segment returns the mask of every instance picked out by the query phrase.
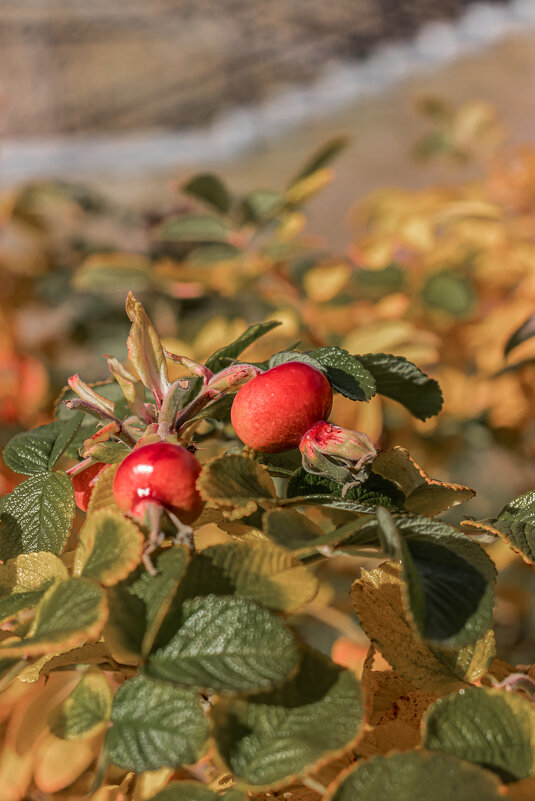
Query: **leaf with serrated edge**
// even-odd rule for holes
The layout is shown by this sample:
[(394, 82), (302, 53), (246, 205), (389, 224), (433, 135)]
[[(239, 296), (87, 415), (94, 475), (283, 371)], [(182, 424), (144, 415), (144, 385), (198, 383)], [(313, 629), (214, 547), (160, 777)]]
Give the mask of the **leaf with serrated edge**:
[(109, 509), (103, 509), (88, 516), (85, 524), (80, 532), (74, 560), (74, 575), (80, 575), (97, 581), (105, 586), (110, 586), (125, 578), (141, 560), (144, 542), (143, 534), (134, 524), (123, 516)]
[(158, 572), (156, 576), (152, 576), (145, 572), (140, 577), (132, 586), (132, 592), (146, 604), (146, 627), (141, 648), (143, 655), (147, 656), (151, 649), (158, 631), (171, 605), (188, 564), (189, 558), (189, 552), (185, 546), (177, 545), (163, 551), (158, 557), (155, 566)]
[(279, 321), (269, 321), (249, 326), (246, 331), (230, 344), (222, 347), (213, 353), (206, 362), (206, 367), (216, 373), (228, 365), (228, 360), (237, 359), (244, 350), (258, 339), (266, 334), (274, 328), (281, 324)]
[(214, 458), (204, 466), (201, 474), (197, 482), (197, 487), (204, 500), (216, 506), (230, 519), (236, 519), (253, 514), (260, 505), (273, 502), (276, 496), (275, 487), (266, 467), (247, 457), (238, 455), (228, 455)]
[(324, 797), (324, 801), (389, 801), (450, 801), (503, 801), (499, 783), (491, 773), (469, 763), (444, 754), (412, 750), (404, 753), (396, 753), (361, 761), (340, 776)]
[(191, 586), (191, 593), (197, 595), (214, 593), (221, 594), (235, 595), (253, 600), (269, 608), (289, 614), (294, 613), (315, 597), (319, 586), (317, 578), (297, 559), (286, 549), (264, 541), (253, 540), (242, 543), (232, 543), (210, 546), (194, 557), (188, 569), (186, 583)]
[(391, 450), (383, 451), (377, 456), (372, 465), (372, 472), (393, 483), (402, 491), (405, 496), (404, 506), (411, 513), (432, 516), (470, 499), (475, 495), (474, 490), (460, 485), (443, 482), (430, 478), (420, 466), (413, 460), (408, 451), (400, 447), (395, 447)]
[(510, 501), (501, 511), (496, 520), (486, 521), (463, 521), (463, 528), (471, 531), (475, 528), (498, 537), (504, 541), (511, 549), (520, 554), (525, 562), (530, 565), (535, 563), (535, 491), (531, 490)]
[(105, 509), (111, 509), (119, 512), (113, 493), (113, 483), (119, 464), (112, 464), (105, 468), (98, 476), (92, 492), (87, 511), (88, 517), (100, 510)]
[(423, 720), (423, 743), (426, 748), (447, 753), (494, 770), (506, 781), (525, 778), (535, 772), (535, 711), (531, 702), (520, 695), (502, 690), (473, 687), (438, 700), (430, 708)]
[(169, 386), (167, 363), (163, 348), (157, 333), (140, 302), (135, 299), (130, 292), (127, 297), (126, 306), (127, 315), (132, 322), (132, 326), (127, 341), (128, 353), (130, 361), (134, 367), (143, 383), (153, 394), (159, 404), (162, 400), (165, 392)]
[(326, 372), (326, 368), (317, 360), (305, 353), (301, 353), (298, 351), (282, 351), (273, 355), (269, 360), (269, 368), (271, 368), (286, 363), (295, 361), (307, 364), (322, 372)]
[(71, 480), (66, 473), (58, 471), (54, 473), (41, 473), (31, 477), (17, 486), (10, 494), (4, 497), (0, 513), (0, 559), (6, 560), (22, 553), (29, 553), (39, 551), (49, 551), (56, 554), (61, 553), (68, 538), (74, 514), (74, 495)]
[(356, 401), (367, 401), (374, 395), (376, 390), (373, 376), (360, 361), (345, 350), (335, 346), (326, 346), (313, 351), (308, 354), (319, 362), (325, 370), (328, 378), (334, 389), (346, 397)]
[(91, 737), (105, 728), (110, 717), (111, 713), (113, 694), (110, 684), (104, 673), (99, 668), (90, 668), (84, 674), (70, 695), (53, 712), (49, 718), (48, 723), (53, 734), (61, 739), (74, 740)]
[(269, 688), (284, 681), (297, 667), (299, 655), (293, 636), (278, 617), (249, 599), (212, 595), (184, 601), (178, 631), (167, 643), (151, 654), (146, 669), (151, 676), (189, 686), (226, 691), (245, 692)]
[(249, 786), (273, 788), (324, 764), (350, 745), (359, 734), (363, 719), (363, 701), (359, 682), (352, 672), (334, 664), (320, 653), (306, 650), (303, 654), (301, 666), (297, 675), (275, 690), (242, 700), (234, 699), (216, 703), (213, 712), (216, 745), (226, 764), (241, 782), (246, 782)]
[(3, 451), (3, 458), (8, 467), (19, 474), (34, 475), (51, 470), (80, 427), (83, 417), (83, 413), (78, 413), (65, 423), (61, 423), (56, 421), (17, 435), (10, 440)]
[(75, 577), (56, 583), (49, 588), (39, 603), (34, 620), (27, 636), (22, 639), (14, 638), (0, 645), (0, 657), (15, 655), (25, 656), (43, 654), (71, 648), (86, 641), (94, 639), (99, 635), (106, 620), (108, 612), (105, 593), (98, 585), (84, 578)]
[(419, 639), (403, 611), (404, 606), (401, 573), (401, 565), (387, 561), (379, 568), (369, 571), (362, 570), (361, 578), (354, 582), (351, 592), (352, 601), (362, 627), (375, 646), (393, 668), (419, 688), (435, 692), (449, 692), (475, 681), (483, 675), (494, 654), (494, 638), (491, 630), (478, 642), (455, 651), (429, 644)]
[(198, 695), (192, 691), (177, 687), (140, 675), (125, 682), (116, 693), (112, 709), (112, 726), (107, 732), (105, 747), (111, 761), (119, 767), (137, 772), (156, 770), (165, 766), (175, 768), (196, 763), (203, 754), (209, 734), (209, 723), (203, 712)]
[(0, 566), (0, 622), (4, 622), (22, 611), (35, 607), (50, 585), (56, 581), (68, 578), (68, 572), (60, 559), (52, 553), (46, 552), (39, 552), (28, 554), (23, 554), (9, 560), (4, 564)]
[(378, 393), (400, 403), (414, 416), (420, 420), (424, 420), (439, 413), (443, 404), (443, 397), (438, 382), (434, 379), (430, 378), (414, 364), (403, 357), (390, 354), (378, 353), (370, 353), (355, 356), (369, 371), (373, 375)]
[(360, 536), (372, 534), (375, 523), (382, 534), (384, 548), (388, 556), (402, 562), (405, 609), (410, 620), (425, 639), (453, 648), (465, 646), (480, 639), (492, 625), (493, 617), (495, 566), (478, 544), (470, 541), (451, 526), (439, 520), (422, 517), (392, 517), (383, 509), (378, 509), (376, 521), (365, 523), (358, 532)]

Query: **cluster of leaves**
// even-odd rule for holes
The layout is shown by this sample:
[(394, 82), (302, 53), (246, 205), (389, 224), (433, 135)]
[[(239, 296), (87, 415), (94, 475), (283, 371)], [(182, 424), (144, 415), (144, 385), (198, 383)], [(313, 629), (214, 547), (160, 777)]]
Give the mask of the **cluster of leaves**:
[[(424, 109), (434, 122), (434, 130), (420, 142), (419, 154), (446, 154), (461, 162), (480, 160), (481, 178), (467, 182), (412, 191), (384, 188), (361, 201), (354, 215), (359, 231), (346, 253), (327, 252), (323, 244), (302, 234), (306, 221), (302, 205), (332, 179), (329, 164), (343, 146), (342, 140), (332, 140), (316, 153), (282, 191), (256, 191), (238, 197), (215, 174), (199, 174), (182, 185), (184, 196), (197, 202), (197, 211), (166, 216), (152, 232), (166, 260), (148, 259), (145, 266), (145, 291), (156, 286), (175, 295), (188, 284), (191, 292), (204, 291), (207, 317), (213, 314), (213, 296), (217, 295), (221, 319), (191, 326), (184, 321), (176, 335), (202, 361), (210, 352), (211, 337), (232, 334), (232, 320), (242, 323), (243, 304), (236, 308), (235, 297), (245, 297), (253, 315), (283, 320), (283, 347), (296, 339), (317, 347), (334, 341), (350, 352), (391, 351), (434, 369), (445, 390), (444, 414), (423, 428), (378, 399), (364, 409), (339, 402), (337, 411), (347, 427), (364, 428), (391, 445), (402, 437), (410, 447), (409, 428), (432, 443), (455, 434), (462, 443), (472, 422), (483, 426), (521, 451), (529, 452), (533, 375), (532, 311), (534, 302), (532, 268), (535, 253), (531, 222), (534, 208), (535, 160), (534, 149), (508, 150), (504, 133), (493, 112), (485, 103), (468, 103), (455, 110), (430, 99)], [(76, 287), (99, 291), (120, 281), (126, 286), (139, 266), (125, 253), (117, 255), (119, 269), (114, 271), (108, 254), (93, 255), (76, 274)]]
[[(333, 139), (313, 154), (281, 190), (254, 189), (238, 195), (216, 174), (201, 173), (182, 183), (181, 194), (146, 215), (124, 210), (83, 187), (60, 184), (31, 185), (2, 197), (2, 262), (11, 277), (0, 303), (6, 325), (0, 331), (0, 364), (11, 379), (0, 388), (0, 418), (11, 426), (34, 425), (73, 359), (91, 380), (98, 377), (95, 354), (117, 352), (125, 335), (118, 302), (127, 288), (142, 293), (148, 309), (157, 309), (165, 323), (166, 345), (204, 363), (219, 342), (232, 339), (252, 320), (281, 320), (276, 347), (290, 350), (296, 340), (311, 350), (335, 343), (349, 352), (394, 352), (432, 371), (445, 390), (444, 413), (423, 424), (378, 395), (366, 406), (336, 399), (336, 419), (348, 428), (363, 429), (385, 446), (400, 443), (423, 452), (437, 469), (436, 445), (463, 446), (481, 440), (483, 428), (511, 449), (530, 454), (533, 369), (532, 317), (534, 244), (531, 227), (535, 179), (535, 158), (532, 149), (510, 150), (493, 110), (483, 103), (468, 103), (456, 110), (430, 99), (423, 106), (435, 127), (419, 144), (419, 156), (446, 155), (461, 163), (479, 160), (481, 177), (467, 182), (415, 191), (384, 189), (362, 200), (354, 216), (359, 226), (353, 242), (345, 252), (334, 252), (306, 231), (306, 204), (332, 180), (331, 162), (345, 146), (343, 138)], [(254, 355), (259, 362), (271, 355), (260, 343)], [(0, 488), (8, 489), (16, 480), (11, 473)]]
[[(0, 666), (3, 688), (0, 699), (6, 720), (0, 775), (3, 798), (22, 799), (32, 786), (55, 797), (165, 801), (243, 801), (267, 796), (342, 799), (384, 797), (435, 799), (498, 799), (532, 781), (535, 715), (530, 701), (514, 690), (532, 690), (529, 669), (520, 676), (496, 659), (492, 622), (495, 567), (480, 543), (436, 516), (473, 495), (469, 488), (431, 479), (401, 447), (380, 452), (367, 479), (344, 495), (330, 477), (307, 474), (295, 461), (294, 452), (273, 456), (241, 450), (228, 425), (228, 395), (204, 409), (166, 439), (184, 442), (194, 436), (207, 457), (197, 484), (207, 508), (194, 525), (194, 548), (173, 543), (171, 529), (154, 556), (156, 574), (146, 571), (143, 557), (146, 529), (119, 512), (112, 491), (114, 472), (133, 444), (155, 436), (154, 423), (142, 420), (168, 379), (168, 362), (159, 338), (139, 304), (129, 297), (126, 308), (132, 321), (128, 363), (109, 362), (116, 379), (93, 388), (73, 381), (81, 402), (59, 405), (54, 422), (14, 437), (3, 453), (8, 466), (28, 478), (0, 500)], [(382, 391), (422, 418), (439, 411), (441, 401), (439, 387), (408, 361), (376, 355), (354, 356), (335, 346), (274, 354), (271, 365), (290, 359), (311, 360), (325, 371), (336, 391), (357, 402)], [(353, 567), (352, 604), (370, 644), (361, 679), (298, 636), (299, 623), (320, 600), (322, 566), (337, 559), (349, 559)], [(502, 536), (529, 559), (533, 495), (513, 501), (494, 522), (466, 523), (479, 536)], [(99, 475), (85, 519), (75, 521), (71, 469), (87, 452), (110, 465)], [(206, 366), (215, 373), (235, 360), (272, 326), (256, 325), (209, 357)], [(181, 421), (200, 386), (198, 377), (180, 381), (177, 409)], [(379, 566), (357, 573), (361, 554), (380, 556)], [(109, 411), (96, 424), (92, 415), (98, 402)]]

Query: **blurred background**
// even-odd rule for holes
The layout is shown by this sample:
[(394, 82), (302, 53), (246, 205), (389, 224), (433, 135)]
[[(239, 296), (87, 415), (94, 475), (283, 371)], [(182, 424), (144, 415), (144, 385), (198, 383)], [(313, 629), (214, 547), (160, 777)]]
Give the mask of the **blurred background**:
[[(0, 7), (0, 448), (17, 431), (49, 420), (57, 394), (73, 372), (92, 382), (106, 376), (103, 353), (125, 358), (125, 294), (131, 288), (144, 303), (170, 348), (201, 360), (257, 320), (278, 319), (283, 324), (265, 340), (270, 353), (301, 340), (303, 347), (334, 343), (356, 353), (375, 351), (402, 354), (440, 381), (446, 399), (442, 415), (425, 423), (416, 422), (400, 407), (377, 398), (366, 404), (336, 403), (333, 420), (369, 434), (380, 447), (404, 444), (429, 474), (473, 486), (479, 495), (468, 511), (475, 517), (495, 516), (506, 501), (535, 486), (535, 346), (535, 0), (330, 0), (265, 0), (260, 4), (237, 0), (93, 0), (1, 0)], [(506, 656), (514, 661), (534, 660), (528, 643), (535, 629), (532, 571), (505, 558), (497, 626)], [(0, 495), (20, 479), (1, 467)]]

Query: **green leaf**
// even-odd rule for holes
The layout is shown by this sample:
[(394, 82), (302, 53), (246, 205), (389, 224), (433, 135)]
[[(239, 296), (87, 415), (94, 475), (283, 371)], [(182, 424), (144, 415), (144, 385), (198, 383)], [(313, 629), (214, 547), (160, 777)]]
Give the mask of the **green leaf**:
[(271, 787), (312, 770), (318, 761), (332, 757), (345, 748), (358, 736), (363, 720), (363, 700), (359, 682), (353, 673), (336, 665), (320, 653), (305, 651), (298, 674), (276, 690), (244, 699), (231, 699), (217, 702), (213, 711), (216, 745), (227, 766), (242, 781), (254, 786)]
[(348, 137), (344, 136), (338, 136), (330, 139), (314, 152), (307, 160), (298, 172), (292, 179), (288, 186), (292, 186), (307, 177), (328, 165), (332, 160), (336, 158), (341, 151), (346, 148), (349, 143)]
[(116, 472), (118, 468), (119, 464), (112, 464), (102, 470), (102, 472), (97, 476), (97, 480), (92, 492), (87, 511), (88, 518), (97, 512), (104, 509), (110, 509), (119, 513), (119, 510), (116, 503), (113, 491), (113, 484)]
[(85, 673), (72, 692), (68, 697), (51, 715), (48, 722), (52, 733), (57, 737), (68, 740), (75, 740), (93, 736), (105, 727), (110, 717), (111, 713), (113, 695), (110, 684), (104, 673), (99, 668), (90, 668)]
[(443, 404), (443, 397), (438, 382), (434, 379), (430, 378), (411, 362), (403, 357), (380, 353), (373, 353), (355, 356), (372, 375), (375, 381), (378, 393), (398, 402), (406, 408), (412, 415), (421, 420), (425, 420), (439, 413)]
[(0, 567), (0, 622), (4, 622), (16, 616), (22, 611), (35, 607), (49, 587), (56, 581), (68, 578), (68, 573), (62, 561), (52, 553), (46, 552), (23, 554), (9, 560)]
[(433, 308), (441, 310), (454, 317), (459, 318), (465, 317), (472, 313), (477, 303), (477, 298), (474, 288), (468, 279), (450, 270), (443, 270), (430, 275), (427, 279), (422, 289), (422, 299), (424, 303)]
[(494, 770), (506, 781), (524, 778), (535, 773), (535, 711), (531, 702), (518, 694), (502, 690), (473, 687), (438, 700), (429, 709), (424, 717), (423, 730), (423, 745), (430, 750), (438, 750)]
[(275, 509), (265, 512), (263, 519), (263, 531), (272, 541), (289, 549), (294, 550), (312, 545), (317, 538), (323, 535), (323, 530), (303, 514), (295, 510), (281, 509)]
[(207, 173), (201, 173), (196, 175), (180, 187), (183, 192), (192, 196), (206, 204), (223, 213), (228, 213), (232, 204), (232, 197), (228, 189), (218, 175)]
[(82, 448), (80, 452), (83, 458), (90, 456), (96, 461), (108, 464), (118, 464), (132, 451), (125, 443), (112, 441), (91, 444), (88, 448)]
[(237, 359), (245, 349), (274, 328), (281, 324), (279, 321), (269, 321), (249, 326), (246, 331), (230, 344), (222, 347), (213, 353), (206, 362), (206, 366), (215, 373), (219, 371), (228, 365), (228, 360)]
[(184, 685), (215, 690), (245, 692), (264, 689), (284, 681), (297, 666), (299, 655), (293, 636), (278, 617), (248, 599), (224, 596), (220, 597), (211, 595), (184, 601), (177, 631), (168, 643), (151, 654), (146, 669), (150, 675)]
[(361, 578), (354, 582), (351, 593), (353, 604), (362, 627), (375, 646), (395, 670), (417, 687), (432, 692), (448, 692), (462, 687), (464, 682), (474, 682), (484, 674), (494, 654), (494, 637), (491, 629), (477, 642), (455, 650), (432, 643), (423, 641), (416, 631), (415, 626), (404, 610), (406, 606), (405, 593), (401, 564), (387, 561), (380, 567), (370, 571), (362, 570)]
[(234, 595), (252, 600), (266, 607), (289, 614), (294, 613), (314, 598), (318, 590), (318, 580), (307, 568), (286, 549), (262, 540), (251, 540), (247, 542), (227, 543), (206, 548), (192, 559), (182, 586), (189, 596), (214, 594), (221, 595)]
[(61, 429), (56, 438), (49, 457), (48, 466), (48, 470), (52, 470), (59, 459), (67, 450), (75, 438), (82, 425), (84, 418), (84, 413), (80, 412), (75, 412), (68, 421), (61, 424)]
[(181, 242), (196, 242), (225, 241), (229, 234), (230, 230), (227, 224), (221, 218), (206, 214), (185, 214), (181, 215), (168, 217), (157, 229), (157, 237), (162, 240)]
[[(391, 482), (372, 476), (360, 485), (349, 489), (344, 496), (344, 500), (355, 502), (363, 507), (370, 507), (368, 511), (372, 512), (380, 505), (394, 511), (403, 508), (403, 495), (395, 485)], [(300, 467), (292, 475), (289, 480), (286, 493), (288, 498), (311, 495), (323, 495), (335, 498), (341, 498), (343, 486), (323, 476), (311, 474)]]
[(211, 242), (196, 246), (189, 251), (187, 258), (188, 264), (194, 267), (200, 267), (213, 265), (228, 260), (233, 260), (242, 255), (242, 250), (236, 246), (226, 242)]
[(129, 291), (140, 292), (145, 291), (151, 287), (151, 262), (147, 257), (133, 253), (113, 253), (93, 253), (77, 268), (73, 275), (72, 282), (74, 288), (83, 292), (102, 293), (116, 293)]
[(308, 354), (322, 365), (333, 388), (342, 395), (356, 401), (367, 401), (375, 394), (376, 390), (374, 378), (370, 371), (356, 358), (343, 349), (335, 346), (327, 346), (312, 351)]
[(535, 335), (535, 313), (533, 313), (525, 320), (523, 324), (510, 335), (504, 347), (504, 356), (507, 356), (515, 348)]
[(142, 645), (147, 623), (147, 606), (136, 594), (136, 584), (138, 577), (134, 572), (126, 579), (107, 589), (107, 594), (109, 609), (109, 616), (104, 631), (104, 638), (115, 658), (127, 664), (137, 664), (141, 661)]
[(476, 493), (468, 487), (439, 481), (430, 478), (404, 448), (396, 447), (391, 450), (380, 452), (372, 464), (372, 471), (398, 487), (405, 497), (403, 504), (407, 511), (417, 514), (433, 516), (473, 497)]
[(492, 533), (497, 534), (502, 539), (516, 552), (521, 554), (523, 559), (529, 564), (535, 564), (535, 491), (529, 491), (512, 500), (503, 508), (498, 517), (492, 524)]
[(35, 617), (27, 636), (21, 640), (17, 639), (0, 645), (1, 656), (44, 654), (60, 650), (66, 650), (96, 637), (100, 634), (108, 613), (105, 593), (98, 585), (84, 578), (74, 577), (55, 583), (48, 589), (38, 605)]
[(109, 509), (103, 509), (88, 516), (85, 524), (80, 532), (74, 558), (74, 574), (93, 579), (108, 587), (125, 578), (141, 560), (144, 543), (144, 538), (137, 526), (122, 515)]
[(111, 717), (113, 725), (107, 732), (105, 746), (111, 761), (120, 768), (140, 772), (166, 767), (175, 768), (196, 763), (203, 754), (209, 734), (209, 723), (203, 712), (200, 701), (196, 693), (139, 675), (124, 682), (117, 692), (113, 704)]
[(266, 190), (258, 189), (250, 192), (243, 198), (241, 211), (244, 223), (261, 223), (265, 222), (275, 215), (284, 203), (284, 196), (281, 192), (274, 190)]
[[(422, 517), (395, 517), (391, 522), (395, 523), (391, 540), (382, 543), (388, 555), (402, 562), (406, 610), (423, 637), (434, 642), (456, 648), (475, 643), (491, 628), (493, 617), (495, 567), (481, 547), (445, 523)], [(371, 521), (359, 528), (358, 537), (364, 537), (373, 530), (375, 523)], [(388, 512), (378, 510), (377, 525), (384, 538), (386, 528), (379, 519), (389, 517)]]
[(152, 647), (159, 629), (172, 606), (179, 585), (187, 568), (189, 556), (186, 546), (177, 545), (163, 551), (158, 557), (156, 563), (157, 575), (152, 576), (145, 571), (132, 586), (132, 592), (146, 604), (146, 627), (141, 648), (143, 655), (147, 656)]
[(341, 782), (323, 798), (327, 801), (386, 801), (391, 799), (397, 801), (478, 801), (503, 801), (498, 782), (489, 772), (447, 755), (422, 751), (407, 751), (407, 752), (374, 757), (358, 763), (354, 769), (343, 777)]
[(266, 467), (259, 464), (255, 460), (239, 455), (229, 455), (216, 458), (204, 465), (202, 472), (197, 482), (197, 487), (203, 499), (218, 507), (229, 519), (235, 519), (253, 514), (258, 507), (274, 501), (276, 494), (275, 487)]
[(324, 365), (316, 359), (305, 353), (301, 353), (298, 351), (282, 351), (275, 354), (269, 359), (268, 366), (270, 368), (277, 366), (284, 363), (298, 361), (309, 365), (325, 373), (326, 369)]
[(50, 551), (59, 555), (67, 542), (74, 514), (74, 494), (71, 480), (66, 473), (60, 471), (53, 473), (41, 473), (31, 477), (20, 484), (8, 495), (3, 498), (0, 513), (0, 559), (6, 560), (19, 554), (37, 551)]
[(34, 475), (51, 470), (61, 455), (70, 443), (80, 426), (83, 418), (83, 413), (76, 413), (66, 424), (56, 421), (29, 431), (18, 434), (9, 441), (3, 452), (3, 457), (7, 466), (15, 472), (26, 475)]

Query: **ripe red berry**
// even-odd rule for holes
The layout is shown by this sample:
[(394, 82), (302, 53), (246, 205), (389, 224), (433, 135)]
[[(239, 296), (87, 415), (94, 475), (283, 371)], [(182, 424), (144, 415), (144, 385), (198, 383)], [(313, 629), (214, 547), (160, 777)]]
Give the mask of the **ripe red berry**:
[(331, 385), (322, 372), (303, 362), (294, 361), (282, 364), (272, 368), (249, 381), (236, 393), (231, 412), (232, 423), (238, 436), (245, 444), (258, 451), (270, 453), (278, 453), (298, 446), (304, 434), (315, 423), (326, 418), (331, 410), (333, 395)]
[(72, 482), (74, 490), (75, 503), (80, 510), (87, 512), (92, 493), (98, 477), (103, 470), (108, 466), (106, 463), (96, 462), (79, 473), (75, 474), (72, 478)]
[(115, 475), (113, 487), (114, 497), (118, 506), (123, 512), (139, 518), (143, 516), (146, 502), (154, 502), (174, 513), (185, 525), (193, 522), (201, 513), (204, 503), (196, 487), (196, 482), (202, 467), (198, 461), (185, 447), (163, 441), (145, 445), (132, 451), (121, 463)]

